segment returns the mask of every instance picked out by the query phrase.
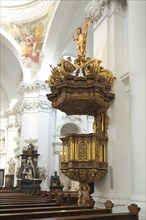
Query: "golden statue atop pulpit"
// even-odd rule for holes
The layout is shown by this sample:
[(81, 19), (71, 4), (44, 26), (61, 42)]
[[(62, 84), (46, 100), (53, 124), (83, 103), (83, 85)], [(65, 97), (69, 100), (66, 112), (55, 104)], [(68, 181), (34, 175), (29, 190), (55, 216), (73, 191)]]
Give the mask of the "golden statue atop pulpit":
[(75, 30), (77, 30), (77, 36), (74, 35), (74, 33), (72, 34), (73, 38), (73, 41), (74, 39), (77, 43), (77, 47), (76, 47), (78, 55), (79, 56), (85, 56), (86, 54), (86, 44), (87, 32), (86, 32), (80, 27), (79, 27)]
[[(94, 116), (93, 133), (87, 134), (69, 134), (64, 137), (60, 138), (63, 146), (63, 152), (61, 166), (62, 171), (70, 180), (79, 181), (80, 184), (78, 201), (78, 205), (88, 205), (93, 202), (89, 194), (89, 187), (88, 183), (94, 182), (105, 175), (108, 167), (107, 160), (108, 127), (110, 120), (107, 113), (110, 103), (114, 98), (115, 96), (110, 90), (115, 79), (111, 71), (102, 67), (100, 59), (86, 57), (86, 38), (87, 34), (81, 37), (83, 33), (81, 28), (77, 28), (78, 35), (76, 37), (73, 33), (73, 39), (77, 41), (77, 56), (73, 63), (68, 59), (63, 59), (58, 63), (57, 67), (52, 67), (52, 72), (47, 82), (51, 89), (51, 93), (46, 96), (52, 103), (52, 107), (60, 110), (68, 115), (89, 115)], [(88, 23), (84, 28), (88, 28)]]

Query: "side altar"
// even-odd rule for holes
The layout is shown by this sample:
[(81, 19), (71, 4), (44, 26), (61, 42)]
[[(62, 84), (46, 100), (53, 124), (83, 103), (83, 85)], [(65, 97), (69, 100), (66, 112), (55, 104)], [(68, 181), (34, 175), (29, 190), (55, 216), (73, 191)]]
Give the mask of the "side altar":
[(21, 160), (21, 165), (17, 170), (17, 183), (16, 190), (19, 191), (23, 190), (32, 191), (40, 190), (41, 189), (40, 185), (43, 179), (45, 179), (45, 169), (43, 168), (38, 167), (38, 156), (41, 155), (37, 153), (37, 150), (35, 146), (34, 146), (30, 143), (27, 147), (23, 149), (21, 156), (20, 154)]

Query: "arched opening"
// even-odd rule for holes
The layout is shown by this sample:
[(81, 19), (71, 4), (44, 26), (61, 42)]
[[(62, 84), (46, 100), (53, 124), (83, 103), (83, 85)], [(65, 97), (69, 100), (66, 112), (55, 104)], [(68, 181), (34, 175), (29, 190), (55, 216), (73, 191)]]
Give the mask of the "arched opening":
[(71, 133), (79, 134), (80, 133), (80, 129), (76, 124), (72, 123), (68, 123), (64, 125), (63, 125), (60, 131), (60, 135), (63, 136), (64, 136)]

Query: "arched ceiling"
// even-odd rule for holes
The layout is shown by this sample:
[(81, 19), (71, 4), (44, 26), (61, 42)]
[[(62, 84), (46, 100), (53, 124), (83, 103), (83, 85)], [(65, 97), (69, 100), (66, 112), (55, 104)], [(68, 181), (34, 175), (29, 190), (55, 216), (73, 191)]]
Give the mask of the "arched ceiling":
[(17, 88), (22, 79), (22, 70), (20, 64), (17, 59), (15, 55), (12, 52), (8, 45), (1, 41), (1, 62), (0, 75), (0, 79), (1, 85), (0, 83), (1, 99), (1, 111), (3, 111), (8, 108), (12, 100), (18, 99), (17, 98), (18, 94), (17, 93)]
[[(37, 20), (46, 14), (49, 13), (50, 22), (47, 27), (44, 45), (45, 45), (44, 51), (44, 59), (42, 63), (42, 69), (46, 67), (46, 61), (49, 67), (48, 61), (53, 64), (64, 54), (70, 54), (74, 56), (76, 51), (75, 49), (75, 45), (72, 41), (72, 32), (79, 26), (83, 23), (84, 19), (87, 15), (84, 10), (86, 6), (89, 2), (88, 0), (83, 1), (77, 0), (56, 0), (58, 1), (50, 0), (35, 0), (15, 1), (13, 0), (9, 1), (1, 0), (1, 6), (0, 4), (1, 12), (1, 22), (14, 22), (23, 24), (24, 23), (33, 21)], [(1, 49), (1, 70), (0, 74), (1, 82), (0, 88), (1, 94), (1, 111), (3, 111), (10, 106), (10, 101), (18, 98), (17, 89), (19, 84), (23, 78), (22, 70), (19, 62), (14, 53), (11, 49), (7, 43), (0, 39)], [(49, 9), (53, 11), (53, 13), (50, 12)]]
[[(16, 53), (18, 52), (14, 46), (12, 41), (11, 43), (2, 33), (4, 31), (1, 29), (0, 37), (1, 55), (0, 81), (0, 113), (4, 112), (4, 110), (9, 109), (18, 97), (18, 94), (17, 89), (20, 83), (23, 79), (23, 75), (21, 66), (18, 59), (21, 59), (21, 57), (17, 58)], [(37, 20), (41, 17), (48, 13), (49, 8), (51, 8), (55, 3), (55, 1), (43, 0), (45, 1), (39, 0), (20, 0), (22, 1), (14, 0), (1, 0), (0, 7), (1, 14), (0, 16), (1, 20), (1, 24), (13, 23), (14, 22), (18, 24), (20, 23), (21, 24), (32, 21)], [(8, 32), (7, 35), (9, 35)], [(12, 36), (9, 37), (12, 38)]]
[(30, 4), (36, 0), (26, 0), (28, 1), (24, 0), (19, 1), (17, 0), (1, 0), (1, 6), (4, 7), (11, 7), (22, 6)]
[(54, 0), (15, 0), (1, 0), (1, 5), (0, 3), (1, 9), (1, 17), (2, 21), (22, 22), (30, 22), (41, 17), (47, 13), (49, 8), (56, 3), (55, 2)]

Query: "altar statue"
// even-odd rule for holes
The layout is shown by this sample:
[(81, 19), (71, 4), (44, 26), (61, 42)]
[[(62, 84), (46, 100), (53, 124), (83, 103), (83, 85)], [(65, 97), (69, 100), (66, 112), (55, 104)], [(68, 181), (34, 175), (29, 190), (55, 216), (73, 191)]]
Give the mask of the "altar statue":
[(52, 185), (60, 186), (61, 184), (61, 182), (59, 176), (57, 175), (57, 171), (54, 171), (54, 176), (51, 176), (51, 181)]
[(50, 186), (50, 190), (62, 190), (63, 186), (64, 187), (60, 180), (60, 178), (57, 174), (57, 171), (54, 171), (54, 174), (55, 175), (51, 176)]

